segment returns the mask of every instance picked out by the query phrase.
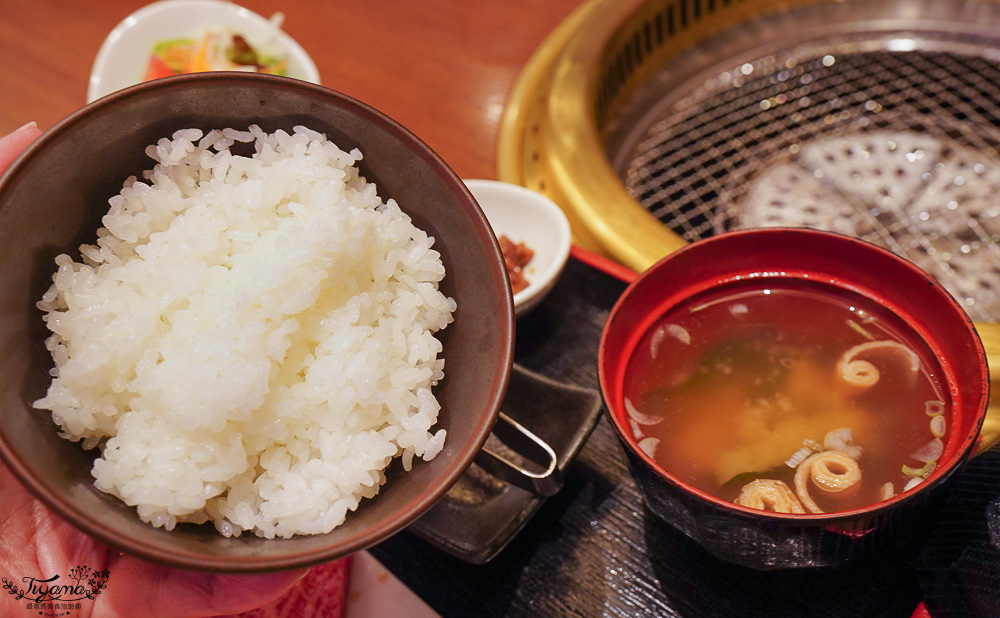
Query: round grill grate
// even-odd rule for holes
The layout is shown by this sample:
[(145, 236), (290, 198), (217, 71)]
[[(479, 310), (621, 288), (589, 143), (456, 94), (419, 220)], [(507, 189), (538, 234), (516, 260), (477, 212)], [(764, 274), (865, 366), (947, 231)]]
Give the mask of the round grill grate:
[(690, 242), (730, 229), (783, 225), (816, 227), (859, 236), (910, 259), (938, 278), (976, 320), (1000, 321), (1000, 52), (995, 41), (880, 33), (848, 36), (735, 62), (671, 92), (657, 113), (622, 157), (621, 176), (629, 193), (658, 219)]

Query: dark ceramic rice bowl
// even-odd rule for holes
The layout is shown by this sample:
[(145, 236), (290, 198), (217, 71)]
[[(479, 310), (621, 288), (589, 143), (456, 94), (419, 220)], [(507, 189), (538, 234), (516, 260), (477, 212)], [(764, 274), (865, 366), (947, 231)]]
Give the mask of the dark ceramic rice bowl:
[[(158, 80), (114, 93), (77, 111), (41, 136), (0, 180), (0, 235), (5, 249), (0, 283), (3, 413), (0, 417), (0, 455), (25, 485), (57, 513), (86, 532), (131, 554), (173, 566), (220, 572), (261, 572), (309, 565), (335, 559), (377, 543), (407, 526), (435, 503), (464, 472), (489, 435), (507, 384), (513, 356), (513, 306), (503, 259), (488, 222), (462, 182), (440, 158), (409, 131), (373, 108), (329, 89), (298, 80), (257, 74), (209, 73)], [(94, 488), (90, 468), (97, 453), (60, 438), (49, 414), (30, 405), (46, 392), (52, 360), (43, 343), (49, 333), (35, 304), (50, 284), (56, 254), (77, 255), (80, 243), (93, 242), (110, 197), (120, 192), (123, 180), (152, 166), (144, 147), (183, 128), (242, 128), (255, 123), (268, 132), (303, 125), (323, 133), (346, 151), (357, 146), (363, 153), (362, 174), (377, 186), (382, 199), (394, 198), (417, 226), (431, 234), (448, 272), (440, 289), (459, 303), (454, 322), (441, 333), (447, 376), (434, 390), (443, 408), (436, 426), (449, 432), (443, 451), (430, 462), (416, 461), (412, 472), (404, 473), (398, 461), (391, 465), (380, 494), (349, 514), (346, 522), (328, 534), (269, 540), (248, 535), (225, 539), (210, 525), (181, 524), (171, 532), (142, 522), (132, 507)]]

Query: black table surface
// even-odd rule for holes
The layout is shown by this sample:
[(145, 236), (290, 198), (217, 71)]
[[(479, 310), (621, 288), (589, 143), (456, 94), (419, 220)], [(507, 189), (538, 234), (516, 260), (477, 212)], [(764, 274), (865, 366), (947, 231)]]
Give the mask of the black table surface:
[[(951, 485), (925, 538), (914, 538), (911, 553), (878, 557), (846, 568), (759, 572), (719, 561), (647, 510), (610, 423), (603, 416), (566, 473), (563, 490), (547, 500), (510, 544), (493, 561), (477, 566), (460, 561), (405, 531), (370, 549), (373, 555), (443, 617), (537, 616), (822, 617), (909, 617), (924, 607), (933, 617), (1000, 616), (1000, 448), (975, 457)], [(598, 347), (604, 322), (627, 284), (573, 258), (553, 291), (540, 306), (517, 323), (516, 363), (559, 382), (598, 389)]]

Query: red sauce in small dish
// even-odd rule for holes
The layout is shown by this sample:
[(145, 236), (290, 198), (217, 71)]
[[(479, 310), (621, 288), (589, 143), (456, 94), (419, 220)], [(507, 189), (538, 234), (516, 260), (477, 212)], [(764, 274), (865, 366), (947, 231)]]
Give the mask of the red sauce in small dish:
[(504, 235), (500, 235), (499, 241), (509, 275), (513, 293), (516, 293), (526, 288), (530, 284), (525, 275), (525, 268), (530, 262), (534, 255), (534, 251), (522, 242), (514, 242)]

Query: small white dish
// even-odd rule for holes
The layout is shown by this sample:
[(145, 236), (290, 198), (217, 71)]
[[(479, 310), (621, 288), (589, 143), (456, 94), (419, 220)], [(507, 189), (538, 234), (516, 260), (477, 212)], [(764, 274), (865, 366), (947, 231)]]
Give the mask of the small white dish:
[(167, 39), (185, 37), (197, 37), (208, 28), (231, 28), (245, 37), (252, 45), (280, 49), (288, 60), (288, 76), (319, 84), (319, 73), (312, 59), (299, 44), (268, 19), (234, 3), (218, 0), (163, 0), (146, 6), (131, 14), (115, 27), (102, 44), (92, 68), (87, 94), (88, 103), (113, 92), (140, 82), (143, 77), (155, 42)]
[(535, 253), (524, 270), (528, 286), (513, 296), (516, 315), (521, 317), (540, 303), (551, 290), (564, 268), (569, 256), (571, 247), (571, 232), (569, 223), (563, 211), (547, 197), (524, 187), (500, 181), (475, 179), (464, 181), (484, 212), (496, 236), (504, 235), (515, 243), (522, 242)]

